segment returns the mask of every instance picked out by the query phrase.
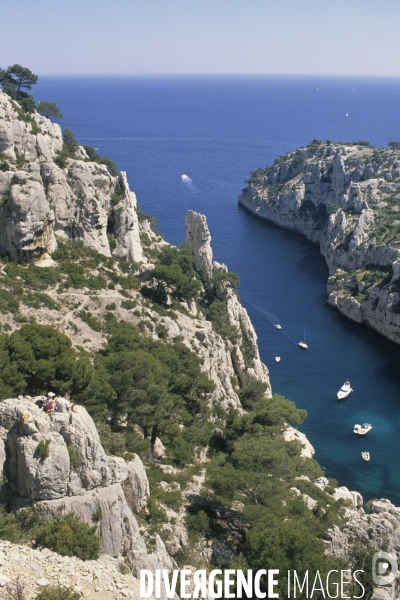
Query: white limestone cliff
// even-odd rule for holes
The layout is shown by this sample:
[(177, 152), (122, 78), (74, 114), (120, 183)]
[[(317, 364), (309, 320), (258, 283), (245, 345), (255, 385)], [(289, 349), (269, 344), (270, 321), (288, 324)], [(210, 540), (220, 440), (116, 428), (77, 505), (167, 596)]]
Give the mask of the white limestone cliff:
[[(257, 216), (285, 228), (300, 232), (309, 240), (319, 245), (321, 253), (325, 257), (330, 273), (328, 284), (328, 302), (352, 320), (365, 323), (396, 343), (400, 343), (400, 293), (398, 268), (400, 253), (396, 215), (400, 208), (397, 200), (399, 192), (400, 156), (397, 151), (374, 149), (364, 145), (328, 144), (317, 143), (287, 154), (275, 161), (275, 165), (260, 173), (255, 173), (239, 197), (239, 204)], [(378, 280), (373, 284), (363, 285), (362, 278), (381, 269), (387, 272), (387, 281)], [(354, 291), (354, 277), (361, 282), (359, 289)], [(346, 273), (352, 273), (353, 277), (346, 277)]]
[[(76, 406), (74, 412), (49, 415), (40, 410), (35, 402), (43, 397), (34, 398), (21, 396), (17, 399), (8, 399), (0, 403), (0, 470), (4, 473), (6, 480), (1, 489), (1, 494), (15, 510), (33, 505), (44, 518), (52, 518), (69, 513), (77, 514), (86, 523), (93, 524), (93, 515), (100, 512), (97, 532), (100, 538), (102, 552), (116, 558), (124, 556), (135, 575), (140, 569), (173, 568), (174, 563), (169, 556), (161, 539), (157, 535), (155, 551), (148, 555), (145, 543), (140, 533), (135, 514), (143, 508), (149, 495), (149, 485), (144, 467), (138, 455), (129, 463), (119, 457), (107, 456), (103, 448), (94, 422), (83, 406)], [(50, 441), (48, 458), (41, 458), (38, 452), (38, 443)], [(76, 460), (71, 465), (71, 450)]]
[[(257, 336), (246, 310), (240, 303), (236, 293), (231, 286), (224, 283), (213, 284), (212, 279), (213, 273), (220, 270), (227, 271), (227, 267), (213, 261), (213, 254), (211, 246), (211, 237), (205, 216), (190, 210), (186, 217), (186, 239), (189, 247), (193, 253), (195, 266), (205, 283), (214, 286), (214, 292), (217, 298), (226, 302), (230, 325), (235, 326), (240, 336), (237, 343), (230, 343), (230, 359), (235, 373), (241, 385), (248, 383), (252, 379), (257, 379), (267, 384), (267, 396), (271, 396), (271, 389), (269, 379), (268, 369), (262, 362), (260, 358), (257, 341)], [(229, 342), (225, 339), (225, 344)]]
[(112, 177), (106, 166), (90, 161), (83, 147), (79, 147), (75, 159), (68, 158), (64, 168), (55, 163), (63, 144), (60, 126), (34, 112), (30, 121), (16, 103), (0, 90), (0, 253), (7, 253), (13, 258), (36, 261), (53, 252), (57, 245), (55, 235), (68, 239), (81, 239), (88, 246), (107, 256), (111, 255), (131, 261), (139, 262), (144, 260), (139, 237), (136, 196), (130, 189), (124, 172)]
[[(350, 518), (341, 530), (336, 525), (326, 532), (325, 539), (326, 552), (336, 557), (347, 558), (351, 550), (351, 544), (357, 541), (374, 551), (379, 551), (384, 549), (398, 560), (400, 559), (400, 508), (393, 505), (388, 499), (377, 499), (370, 503), (369, 515), (361, 511), (352, 511)], [(395, 580), (389, 586), (375, 588), (370, 600), (395, 600), (398, 596), (398, 592), (400, 585), (400, 573)]]

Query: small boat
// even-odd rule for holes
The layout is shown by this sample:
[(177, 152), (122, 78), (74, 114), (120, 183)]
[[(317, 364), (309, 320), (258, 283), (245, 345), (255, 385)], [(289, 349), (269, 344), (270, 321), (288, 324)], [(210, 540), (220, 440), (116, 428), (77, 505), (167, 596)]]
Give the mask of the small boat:
[(349, 115), (349, 113), (347, 111), (345, 116), (348, 117)]
[(281, 361), (281, 357), (277, 356), (275, 358), (275, 362), (278, 363)]
[(342, 386), (340, 390), (338, 391), (337, 396), (338, 399), (343, 399), (349, 396), (353, 389), (352, 389), (349, 381), (346, 381)]
[(276, 325), (275, 323), (275, 327), (277, 330), (281, 330), (282, 328), (280, 324), (278, 322)]
[(363, 460), (368, 461), (370, 461), (370, 453), (365, 451), (366, 452), (361, 452), (361, 457), (362, 455)]
[(304, 333), (303, 340), (298, 343), (298, 346), (303, 349), (308, 349), (308, 346), (305, 341), (305, 330)]
[(363, 436), (370, 432), (372, 428), (372, 425), (368, 423), (364, 423), (363, 425), (357, 424), (354, 426), (353, 433), (360, 436)]

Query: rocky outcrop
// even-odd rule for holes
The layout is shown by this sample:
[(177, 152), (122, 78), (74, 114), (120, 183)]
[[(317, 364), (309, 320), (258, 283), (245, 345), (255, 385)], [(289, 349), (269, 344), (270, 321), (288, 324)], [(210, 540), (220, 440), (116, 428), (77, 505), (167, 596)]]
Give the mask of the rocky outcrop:
[(239, 203), (256, 215), (280, 226), (300, 232), (319, 246), (329, 268), (328, 302), (352, 320), (365, 323), (395, 342), (400, 343), (400, 287), (399, 283), (400, 243), (399, 192), (400, 152), (392, 150), (377, 150), (366, 145), (326, 144), (317, 141), (276, 159), (274, 166), (254, 172), (247, 187), (239, 197)]
[(210, 283), (213, 272), (213, 258), (211, 246), (211, 236), (208, 227), (205, 215), (189, 210), (186, 217), (186, 240), (190, 249), (194, 256), (195, 268), (201, 276), (204, 282)]
[[(347, 558), (354, 542), (359, 542), (372, 550), (380, 551), (384, 549), (397, 559), (400, 559), (400, 508), (394, 506), (388, 499), (373, 500), (370, 505), (370, 511), (368, 515), (362, 511), (352, 512), (349, 519), (341, 530), (336, 526), (327, 531), (325, 543), (326, 551), (330, 554), (338, 557)], [(400, 586), (400, 574), (391, 585), (375, 589), (371, 600), (393, 600), (398, 597), (397, 593)]]
[(307, 438), (305, 434), (299, 431), (293, 427), (287, 425), (285, 430), (283, 436), (286, 441), (296, 441), (300, 443), (301, 449), (301, 456), (304, 458), (313, 458), (315, 451), (312, 445)]
[(55, 235), (67, 239), (81, 239), (88, 246), (107, 256), (113, 256), (136, 262), (144, 260), (140, 240), (135, 194), (131, 192), (124, 171), (115, 177), (111, 175), (106, 166), (90, 161), (83, 147), (79, 147), (75, 158), (66, 159), (64, 167), (57, 163), (57, 155), (63, 144), (60, 126), (35, 113), (29, 118), (16, 103), (0, 90), (0, 253), (6, 253), (17, 259), (37, 261), (53, 252), (57, 245)]
[[(262, 362), (259, 355), (257, 336), (246, 310), (240, 303), (236, 293), (228, 281), (213, 282), (213, 274), (218, 271), (227, 272), (228, 270), (226, 266), (213, 261), (213, 254), (211, 246), (211, 237), (205, 216), (193, 211), (188, 211), (186, 219), (186, 241), (193, 254), (195, 267), (206, 285), (213, 286), (215, 296), (226, 303), (229, 321), (230, 325), (236, 328), (239, 335), (238, 341), (230, 344), (230, 358), (235, 373), (241, 385), (248, 383), (252, 379), (257, 379), (267, 384), (267, 395), (271, 396), (271, 391), (267, 367)], [(228, 339), (224, 342), (229, 344)]]
[[(174, 564), (168, 555), (161, 540), (157, 535), (155, 552), (148, 554), (134, 514), (143, 508), (149, 495), (149, 486), (144, 466), (138, 456), (128, 462), (119, 457), (106, 456), (93, 421), (83, 406), (76, 406), (73, 412), (50, 415), (41, 411), (35, 403), (39, 398), (21, 397), (0, 402), (1, 468), (8, 483), (3, 484), (2, 494), (15, 509), (33, 505), (44, 518), (52, 518), (72, 512), (89, 524), (93, 523), (94, 515), (99, 515), (97, 532), (100, 537), (102, 552), (113, 557), (124, 556), (135, 574), (142, 568), (154, 569), (159, 568), (172, 569)], [(47, 444), (48, 452), (44, 454), (40, 452), (39, 442)]]
[(96, 561), (83, 561), (75, 557), (61, 556), (47, 549), (34, 549), (0, 540), (0, 581), (1, 595), (18, 579), (25, 589), (26, 599), (31, 600), (43, 589), (50, 586), (55, 587), (64, 586), (72, 589), (84, 597), (94, 597), (98, 600), (122, 600), (129, 599), (140, 600), (140, 594), (139, 581), (129, 572), (123, 574), (126, 570), (124, 561), (104, 555)]

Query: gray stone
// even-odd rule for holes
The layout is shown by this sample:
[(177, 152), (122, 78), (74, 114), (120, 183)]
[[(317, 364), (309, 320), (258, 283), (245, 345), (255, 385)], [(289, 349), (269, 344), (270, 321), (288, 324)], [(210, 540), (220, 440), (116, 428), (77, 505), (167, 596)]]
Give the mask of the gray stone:
[[(54, 161), (56, 154), (63, 146), (61, 127), (36, 113), (32, 114), (42, 132), (33, 135), (31, 123), (20, 121), (12, 101), (5, 93), (0, 96), (0, 149), (10, 162), (8, 171), (0, 173), (0, 195), (7, 194), (7, 199), (0, 211), (0, 252), (10, 254), (13, 258), (38, 261), (48, 257), (55, 249), (57, 245), (54, 233), (65, 239), (82, 239), (86, 245), (106, 256), (112, 256), (107, 231), (111, 232), (115, 239), (114, 255), (127, 260), (139, 262), (144, 260), (139, 235), (139, 227), (135, 194), (131, 192), (124, 171), (117, 176), (110, 175), (106, 166), (88, 161), (88, 156), (84, 148), (79, 146), (75, 154), (75, 159), (67, 159), (65, 168), (60, 168)], [(15, 162), (18, 156), (23, 156), (26, 162), (17, 169)], [(117, 187), (124, 192), (115, 204), (115, 193)]]
[[(400, 272), (400, 251), (393, 243), (393, 239), (383, 243), (377, 237), (374, 225), (378, 216), (373, 207), (386, 208), (391, 197), (399, 194), (399, 164), (389, 149), (382, 157), (382, 165), (374, 163), (373, 149), (355, 145), (328, 145), (322, 144), (317, 154), (306, 149), (301, 149), (286, 160), (273, 166), (271, 170), (255, 184), (250, 184), (239, 197), (239, 203), (257, 216), (285, 228), (300, 232), (309, 240), (318, 244), (328, 266), (330, 275), (328, 282), (328, 303), (355, 322), (365, 323), (396, 343), (400, 343), (400, 315), (397, 309), (400, 297), (396, 287), (369, 285), (367, 291), (355, 299), (351, 290), (354, 285), (343, 277), (347, 271), (365, 268), (370, 264), (383, 267), (393, 267), (392, 285), (398, 281)], [(274, 193), (269, 184), (279, 185), (279, 194)], [(298, 161), (299, 153), (303, 154), (303, 161)]]

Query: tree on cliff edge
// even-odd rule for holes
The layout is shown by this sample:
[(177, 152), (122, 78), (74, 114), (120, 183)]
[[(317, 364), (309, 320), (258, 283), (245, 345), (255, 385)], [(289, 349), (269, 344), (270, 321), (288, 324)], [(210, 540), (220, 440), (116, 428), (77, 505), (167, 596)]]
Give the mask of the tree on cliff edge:
[(34, 84), (36, 84), (38, 80), (38, 76), (31, 71), (29, 69), (18, 64), (14, 64), (13, 66), (9, 66), (6, 70), (0, 70), (0, 83), (2, 84), (3, 90), (7, 94), (18, 101), (29, 96), (26, 92), (22, 91), (23, 89), (30, 90)]
[(63, 116), (56, 104), (55, 102), (43, 101), (41, 101), (38, 106), (37, 108), (37, 112), (47, 118), (55, 118), (59, 119)]

